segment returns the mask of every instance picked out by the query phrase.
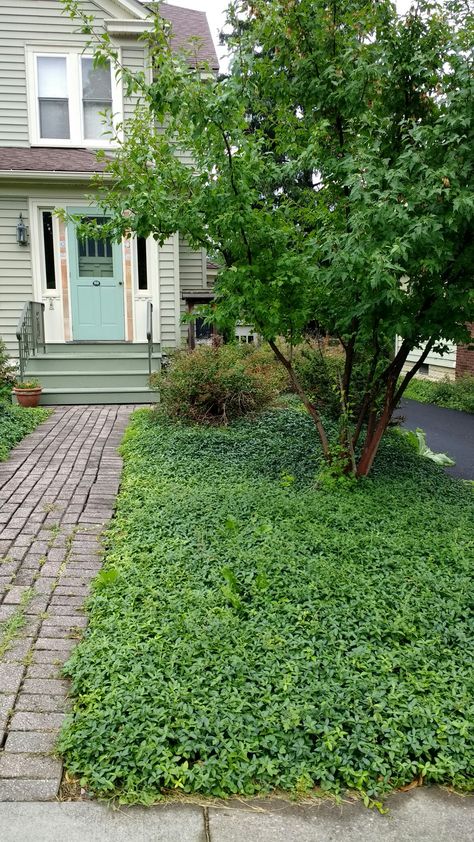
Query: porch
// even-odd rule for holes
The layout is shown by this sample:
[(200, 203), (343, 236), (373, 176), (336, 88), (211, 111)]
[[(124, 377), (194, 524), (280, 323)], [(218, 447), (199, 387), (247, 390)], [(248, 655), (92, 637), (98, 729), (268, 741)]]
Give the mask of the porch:
[(161, 364), (160, 344), (153, 341), (153, 307), (149, 301), (147, 311), (147, 341), (142, 343), (103, 341), (80, 341), (45, 343), (44, 303), (29, 301), (25, 305), (17, 327), (20, 377), (24, 380), (38, 380), (43, 389), (40, 401), (41, 405), (100, 404), (147, 404), (156, 402), (157, 395), (149, 389), (148, 379), (151, 372), (159, 369)]

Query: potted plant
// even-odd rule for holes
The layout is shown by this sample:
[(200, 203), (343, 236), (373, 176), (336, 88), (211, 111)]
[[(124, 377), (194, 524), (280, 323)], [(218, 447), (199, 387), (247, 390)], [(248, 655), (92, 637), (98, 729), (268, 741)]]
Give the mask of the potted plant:
[(26, 381), (16, 381), (13, 391), (19, 404), (24, 407), (36, 407), (39, 402), (40, 396), (42, 392), (42, 388), (38, 380), (33, 379)]

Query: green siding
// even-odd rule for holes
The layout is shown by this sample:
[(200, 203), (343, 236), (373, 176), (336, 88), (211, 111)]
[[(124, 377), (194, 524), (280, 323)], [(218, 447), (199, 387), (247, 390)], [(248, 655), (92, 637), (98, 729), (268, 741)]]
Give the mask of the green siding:
[(16, 243), (16, 226), (19, 213), (23, 214), (24, 221), (28, 226), (28, 203), (26, 197), (0, 198), (0, 335), (6, 343), (10, 353), (17, 354), (16, 328), (24, 303), (33, 297), (30, 246), (21, 246)]
[(179, 266), (175, 266), (175, 261), (174, 238), (170, 238), (164, 244), (159, 253), (160, 302), (160, 320), (161, 348), (164, 349), (171, 347), (175, 347), (179, 342), (176, 325), (176, 272), (179, 271)]
[[(122, 46), (122, 57), (123, 65), (134, 72), (143, 71), (145, 64), (145, 55), (143, 46), (137, 46), (128, 44)], [(133, 115), (134, 106), (137, 101), (137, 96), (130, 98), (124, 97), (124, 120), (130, 119)]]
[(180, 237), (179, 246), (180, 274), (181, 287), (184, 293), (187, 290), (194, 290), (207, 287), (207, 279), (203, 274), (203, 258), (201, 250), (197, 251), (193, 250), (188, 244), (183, 237)]

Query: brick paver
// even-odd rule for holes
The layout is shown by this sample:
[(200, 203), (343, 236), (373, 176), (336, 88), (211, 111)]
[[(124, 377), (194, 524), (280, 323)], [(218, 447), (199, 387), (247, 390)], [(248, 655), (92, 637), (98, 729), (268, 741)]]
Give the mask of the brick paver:
[(51, 417), (13, 451), (8, 461), (0, 465), (0, 801), (47, 800), (57, 797), (62, 773), (61, 762), (52, 754), (57, 734), (68, 708), (68, 684), (61, 676), (61, 667), (69, 656), (86, 624), (82, 606), (91, 582), (101, 565), (101, 533), (112, 516), (120, 479), (122, 463), (117, 450), (133, 406), (79, 406), (57, 408)]

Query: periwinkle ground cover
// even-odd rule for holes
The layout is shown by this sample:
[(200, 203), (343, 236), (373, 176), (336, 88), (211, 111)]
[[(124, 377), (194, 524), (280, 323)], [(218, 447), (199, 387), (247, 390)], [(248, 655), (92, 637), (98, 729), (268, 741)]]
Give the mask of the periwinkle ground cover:
[(468, 788), (473, 785), (474, 652), (472, 488), (413, 453), (400, 437), (388, 436), (371, 476), (354, 488), (326, 489), (314, 481), (321, 464), (313, 426), (304, 414), (290, 407), (238, 422), (225, 429), (176, 425), (147, 409), (136, 413), (122, 445), (125, 467), (116, 515), (107, 537), (106, 562), (88, 606), (90, 621), (86, 637), (72, 655), (66, 670), (72, 679), (74, 707), (60, 739), (67, 766), (96, 794), (149, 803), (167, 789), (216, 795), (255, 794), (278, 788), (301, 792), (315, 786), (335, 792), (356, 788), (371, 798), (418, 778)]
[(24, 436), (33, 431), (39, 424), (48, 417), (51, 411), (42, 407), (32, 408), (26, 408), (4, 402), (0, 399), (0, 462), (5, 461), (11, 449), (21, 441)]

